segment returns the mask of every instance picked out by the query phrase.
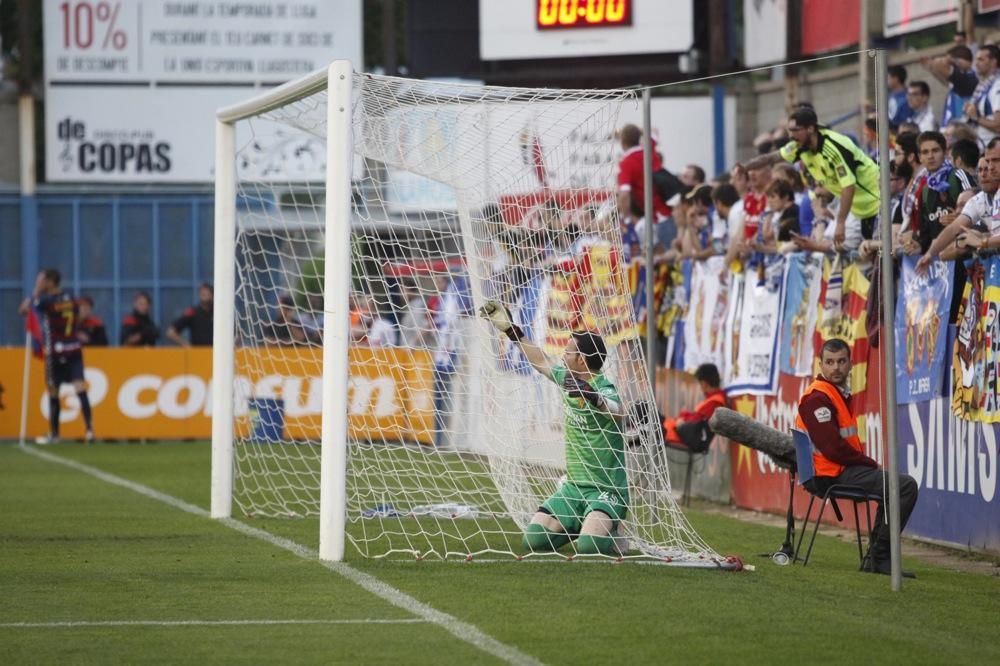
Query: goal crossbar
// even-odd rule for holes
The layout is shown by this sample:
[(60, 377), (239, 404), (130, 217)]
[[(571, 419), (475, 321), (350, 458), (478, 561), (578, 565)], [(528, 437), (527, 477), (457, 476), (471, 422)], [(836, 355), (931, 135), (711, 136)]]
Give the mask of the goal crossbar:
[(215, 117), (221, 122), (231, 124), (247, 118), (265, 113), (290, 102), (308, 96), (326, 89), (328, 84), (330, 67), (324, 67), (316, 70), (298, 79), (290, 81), (244, 101), (218, 109)]

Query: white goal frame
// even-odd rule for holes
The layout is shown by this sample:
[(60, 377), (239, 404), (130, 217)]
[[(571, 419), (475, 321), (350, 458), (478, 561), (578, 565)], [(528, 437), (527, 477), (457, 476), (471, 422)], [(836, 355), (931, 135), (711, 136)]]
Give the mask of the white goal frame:
[[(542, 235), (504, 235), (504, 204), (518, 208), (527, 230), (554, 234), (551, 252), (566, 253), (578, 273), (606, 276), (578, 286), (590, 301), (578, 314), (614, 338), (609, 375), (623, 384), (633, 442), (619, 452), (615, 468), (627, 476), (629, 507), (615, 541), (618, 559), (652, 559), (671, 565), (731, 570), (739, 564), (716, 553), (689, 524), (674, 497), (635, 327), (639, 321), (620, 275), (624, 259), (612, 253), (623, 241), (606, 188), (614, 162), (610, 130), (633, 93), (625, 90), (552, 90), (428, 82), (355, 73), (349, 61), (341, 61), (216, 113), (215, 310), (213, 355), (211, 516), (227, 520), (235, 508), (249, 516), (319, 516), (319, 559), (343, 562), (349, 541), (362, 556), (470, 557), (495, 552), (523, 560), (523, 529), (543, 499), (559, 488), (565, 405), (553, 401), (559, 390), (509, 365), (491, 330), (473, 320), (473, 304), (514, 293), (522, 248), (534, 247)], [(465, 275), (427, 290), (443, 293), (441, 326), (446, 335), (434, 348), (406, 412), (419, 414), (422, 437), (434, 432), (434, 448), (411, 447), (393, 429), (354, 433), (360, 395), (351, 382), (352, 305), (361, 293), (366, 308), (377, 307), (373, 290), (351, 285), (376, 280), (357, 260), (382, 251), (364, 247), (370, 213), (368, 195), (378, 207), (396, 190), (390, 167), (453, 187), (458, 224), (413, 247), (419, 257), (463, 251)], [(275, 359), (287, 370), (279, 331), (288, 314), (273, 302), (289, 306), (281, 287), (305, 296), (312, 337), (288, 341), (308, 346), (308, 397), (289, 387), (295, 427), (309, 419), (287, 447), (284, 434), (265, 434), (265, 403), (274, 392), (268, 383), (249, 385)], [(456, 129), (458, 135), (434, 134), (427, 151), (391, 137), (421, 137), (405, 128), (421, 127), (427, 117)], [(541, 294), (563, 265), (553, 253), (531, 278)], [(556, 347), (565, 322), (549, 318), (538, 324), (539, 335)], [(501, 404), (545, 405), (519, 424)], [(307, 268), (302, 259), (322, 260), (323, 287)], [(286, 198), (284, 185), (309, 196), (308, 206)], [(465, 396), (459, 408), (439, 406), (438, 398)], [(512, 450), (499, 432), (517, 434), (522, 445)], [(386, 456), (364, 449), (367, 441), (385, 443)], [(441, 375), (477, 379), (452, 387)], [(375, 359), (380, 371), (404, 364)], [(469, 531), (459, 527), (458, 517), (474, 520)], [(538, 191), (551, 196), (545, 206), (535, 200)], [(467, 437), (454, 447), (456, 431)], [(415, 221), (403, 210), (403, 224)]]
[(234, 401), (233, 396), (235, 341), (236, 134), (235, 123), (313, 93), (327, 89), (327, 151), (325, 223), (324, 338), (322, 356), (322, 394), (319, 557), (323, 560), (343, 561), (345, 552), (346, 514), (348, 335), (348, 303), (350, 279), (350, 239), (352, 140), (352, 62), (342, 59), (305, 77), (279, 87), (241, 103), (218, 110), (216, 117), (214, 269), (215, 302), (214, 306), (211, 517), (231, 518), (234, 472)]

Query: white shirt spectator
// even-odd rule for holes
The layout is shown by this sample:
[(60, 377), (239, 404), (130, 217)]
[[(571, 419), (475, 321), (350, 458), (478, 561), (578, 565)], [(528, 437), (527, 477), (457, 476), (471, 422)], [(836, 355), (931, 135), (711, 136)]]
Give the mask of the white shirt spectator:
[(435, 321), (437, 333), (436, 339), (437, 347), (434, 357), (435, 366), (441, 371), (454, 372), (457, 359), (462, 347), (462, 337), (459, 330), (460, 310), (460, 295), (453, 280), (440, 295), (438, 309)]
[[(852, 213), (848, 213), (845, 223), (845, 239), (843, 245), (844, 250), (849, 251), (853, 251), (857, 249), (863, 240), (860, 219)], [(834, 219), (828, 220), (817, 220), (813, 224), (820, 223), (825, 224), (824, 233), (823, 238), (832, 242), (834, 240), (836, 225), (835, 221), (840, 202), (840, 197), (834, 199), (829, 208), (834, 215)]]
[[(711, 241), (717, 252), (724, 252), (728, 242), (728, 218), (723, 216), (715, 209), (712, 214), (711, 227)], [(741, 202), (737, 203), (742, 206)]]
[(742, 229), (744, 220), (746, 216), (744, 208), (744, 198), (742, 197), (732, 205), (728, 214), (726, 222), (727, 228), (727, 235), (731, 238), (734, 233), (738, 233)]
[[(1000, 77), (994, 76), (992, 81), (989, 85), (987, 90), (978, 97), (973, 97), (980, 117), (989, 117), (1000, 111)], [(980, 124), (976, 125), (978, 139), (984, 148), (992, 139), (1000, 134), (984, 127)]]
[(1000, 197), (996, 196), (991, 197), (987, 192), (980, 191), (969, 200), (962, 209), (961, 214), (967, 217), (971, 220), (972, 225), (981, 225), (986, 227), (991, 235), (1000, 234)]
[(372, 347), (379, 347), (394, 346), (396, 343), (396, 331), (394, 326), (387, 320), (380, 316), (376, 316), (369, 325), (367, 333), (367, 344)]
[(914, 111), (909, 122), (917, 124), (921, 132), (930, 131), (936, 131), (938, 128), (937, 120), (929, 103), (922, 111)]
[(417, 296), (408, 301), (404, 314), (400, 322), (401, 345), (414, 348), (426, 348), (434, 346), (434, 326), (429, 314), (429, 310), (423, 297)]

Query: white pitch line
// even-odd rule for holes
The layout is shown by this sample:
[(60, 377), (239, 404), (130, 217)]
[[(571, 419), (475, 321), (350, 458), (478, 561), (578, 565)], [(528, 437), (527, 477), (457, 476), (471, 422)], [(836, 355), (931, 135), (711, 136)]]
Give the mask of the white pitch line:
[[(358, 570), (343, 562), (318, 560), (318, 551), (230, 518), (216, 521), (246, 535), (259, 539), (309, 560), (315, 560), (324, 566), (396, 607), (406, 610), (428, 622), (438, 625), (457, 638), (508, 663), (522, 665), (538, 665), (543, 663), (527, 654), (490, 636), (477, 627), (436, 609), (395, 588), (376, 577)], [(36, 457), (77, 470), (113, 485), (119, 486), (199, 517), (211, 519), (207, 510), (151, 488), (88, 465), (40, 450), (33, 446), (25, 446), (20, 449)]]
[(198, 626), (261, 626), (284, 625), (348, 625), (371, 624), (413, 624), (426, 623), (427, 621), (421, 618), (385, 619), (369, 618), (365, 619), (339, 619), (321, 620), (317, 619), (257, 620), (171, 620), (159, 621), (155, 620), (89, 621), (22, 622), (12, 622), (0, 623), (0, 628), (46, 628), (111, 627), (175, 627)]

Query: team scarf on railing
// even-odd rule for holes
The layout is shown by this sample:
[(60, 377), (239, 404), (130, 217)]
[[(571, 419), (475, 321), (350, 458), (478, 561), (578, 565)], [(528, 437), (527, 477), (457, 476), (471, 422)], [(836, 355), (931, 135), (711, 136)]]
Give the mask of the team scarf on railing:
[(645, 262), (638, 257), (633, 257), (627, 263), (625, 270), (626, 285), (631, 295), (633, 311), (637, 322), (643, 322), (646, 315), (646, 290), (645, 285), (647, 272), (646, 271)]
[[(690, 271), (685, 271), (685, 267), (689, 264), (689, 259), (683, 262), (666, 263), (656, 266), (654, 273), (654, 287), (655, 323), (656, 329), (661, 335), (668, 336), (676, 333), (675, 327), (682, 319), (689, 306), (687, 287), (690, 283)], [(645, 325), (640, 328), (641, 335), (645, 335)]]
[(824, 263), (824, 276), (820, 289), (814, 344), (815, 353), (814, 374), (820, 375), (820, 351), (824, 342), (833, 338), (843, 339), (851, 348), (852, 371), (848, 380), (854, 406), (864, 405), (867, 377), (867, 369), (870, 347), (866, 326), (867, 297), (870, 289), (870, 283), (856, 263), (843, 266), (841, 257), (837, 255), (832, 260), (827, 258)]
[[(643, 260), (635, 258), (623, 268), (625, 287), (631, 301), (635, 317), (635, 328), (640, 336), (646, 336), (646, 324), (650, 310), (658, 331), (665, 335), (670, 335), (674, 324), (683, 314), (688, 305), (684, 290), (689, 282), (685, 280), (681, 267), (675, 263), (660, 263), (655, 265), (652, 273), (653, 287), (653, 308), (647, 307), (646, 296), (646, 282), (648, 274)], [(623, 334), (622, 338), (628, 337)]]
[(918, 209), (919, 194), (922, 186), (925, 181), (927, 172), (923, 167), (920, 167), (908, 184), (902, 196), (901, 202), (903, 219), (901, 231), (912, 230), (912, 226), (914, 211)]

